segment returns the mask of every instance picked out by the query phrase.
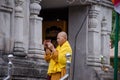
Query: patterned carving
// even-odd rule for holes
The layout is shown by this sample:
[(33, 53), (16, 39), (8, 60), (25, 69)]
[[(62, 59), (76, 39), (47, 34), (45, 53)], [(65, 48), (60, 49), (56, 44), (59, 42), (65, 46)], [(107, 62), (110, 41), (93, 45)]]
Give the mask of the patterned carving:
[[(30, 29), (29, 27), (30, 31), (29, 35), (30, 33), (29, 42), (29, 53), (36, 55), (40, 55), (38, 54), (41, 53), (42, 47), (42, 18), (37, 16), (39, 13), (41, 9), (41, 8), (40, 4), (39, 6), (40, 0), (30, 0), (31, 4), (30, 5)], [(30, 56), (32, 55), (27, 55)], [(33, 38), (34, 36), (34, 40)]]
[(5, 0), (5, 4), (9, 5), (10, 4), (10, 0)]
[(70, 4), (78, 4), (76, 5), (80, 4), (82, 5), (89, 4), (98, 4), (108, 7), (113, 8), (113, 4), (112, 4), (111, 0), (65, 0)]
[(23, 16), (24, 18), (23, 14), (23, 10), (22, 5), (24, 1), (25, 0), (15, 0), (15, 36), (14, 49), (14, 55), (17, 56), (23, 56), (23, 57), (27, 55), (24, 53), (25, 49), (24, 50), (23, 36)]
[(38, 15), (41, 9), (41, 6), (39, 4), (41, 0), (30, 0), (31, 4), (30, 5), (30, 15)]
[(42, 0), (30, 0), (31, 3), (38, 3)]
[(12, 0), (0, 0), (0, 5), (6, 5), (6, 6), (10, 5), (10, 4)]
[(104, 16), (101, 23), (101, 30), (102, 34), (107, 34), (107, 30), (106, 25), (107, 25), (107, 21)]
[(20, 5), (22, 5), (24, 1), (22, 0), (15, 0), (15, 7), (16, 5), (15, 10), (15, 16), (23, 17), (23, 13), (22, 15), (23, 10), (22, 6)]
[(88, 0), (79, 0), (81, 4), (86, 4)]
[(96, 9), (96, 6), (92, 6), (89, 12), (89, 22), (88, 20), (89, 31), (93, 31), (94, 30), (95, 31), (97, 27), (98, 23), (97, 15), (98, 16), (99, 15), (99, 11), (100, 10)]
[[(89, 29), (88, 34), (88, 53), (89, 53), (87, 57), (87, 65), (92, 66), (98, 66), (98, 69), (101, 65), (99, 57), (100, 58), (100, 56), (99, 56), (100, 54), (100, 40), (99, 33), (100, 31), (98, 27), (99, 27), (98, 24), (99, 26), (98, 22), (99, 24), (98, 19), (98, 18), (100, 11), (100, 10), (99, 6), (93, 5), (92, 5), (89, 12), (88, 27), (88, 31)], [(96, 40), (97, 38), (97, 42)]]
[(24, 0), (15, 0), (15, 5), (17, 6), (21, 6), (23, 4)]

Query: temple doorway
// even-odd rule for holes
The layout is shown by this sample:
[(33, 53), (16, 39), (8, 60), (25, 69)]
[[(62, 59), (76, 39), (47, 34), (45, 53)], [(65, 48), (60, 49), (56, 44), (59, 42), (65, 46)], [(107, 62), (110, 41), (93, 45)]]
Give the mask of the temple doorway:
[(56, 38), (57, 34), (61, 31), (65, 31), (67, 34), (68, 30), (68, 9), (66, 8), (62, 8), (64, 9), (49, 9), (41, 10), (41, 12), (39, 16), (43, 17), (43, 21), (42, 28), (43, 29), (42, 32), (43, 36), (42, 34), (43, 38), (42, 36), (44, 42), (45, 38), (46, 39), (52, 40), (51, 41), (56, 47), (57, 45)]

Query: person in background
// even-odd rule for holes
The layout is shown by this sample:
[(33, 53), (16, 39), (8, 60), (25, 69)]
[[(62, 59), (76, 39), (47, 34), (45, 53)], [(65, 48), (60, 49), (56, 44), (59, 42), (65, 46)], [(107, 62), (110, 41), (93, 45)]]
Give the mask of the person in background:
[(60, 32), (59, 32), (57, 36), (57, 40), (58, 46), (55, 48), (53, 44), (49, 41), (44, 41), (44, 46), (45, 50), (44, 59), (49, 63), (48, 70), (47, 74), (50, 76), (50, 80), (58, 80), (66, 74), (66, 55), (65, 57), (66, 53), (70, 53), (72, 56), (72, 50), (70, 45), (67, 39), (67, 35), (66, 32), (62, 32), (64, 31)]

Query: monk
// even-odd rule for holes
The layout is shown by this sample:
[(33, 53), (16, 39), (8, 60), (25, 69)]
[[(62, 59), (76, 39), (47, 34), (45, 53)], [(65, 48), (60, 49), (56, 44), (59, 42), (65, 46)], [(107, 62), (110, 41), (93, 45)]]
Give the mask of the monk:
[(60, 32), (59, 32), (57, 36), (57, 41), (58, 45), (56, 49), (53, 44), (50, 42), (44, 43), (45, 48), (45, 52), (44, 59), (49, 63), (48, 70), (47, 74), (50, 76), (50, 80), (58, 80), (66, 74), (66, 55), (65, 57), (66, 53), (70, 53), (72, 56), (72, 50), (70, 45), (67, 39), (67, 35), (66, 32), (62, 32), (64, 31)]

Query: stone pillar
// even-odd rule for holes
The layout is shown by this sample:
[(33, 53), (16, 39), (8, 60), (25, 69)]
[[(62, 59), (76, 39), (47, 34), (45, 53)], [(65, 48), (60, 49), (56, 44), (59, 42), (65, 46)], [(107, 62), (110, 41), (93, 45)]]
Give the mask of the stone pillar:
[(15, 0), (15, 35), (14, 48), (14, 55), (19, 56), (26, 56), (25, 52), (24, 54), (24, 50), (23, 37), (23, 18), (24, 20), (23, 12), (22, 5), (24, 1), (25, 0)]
[(42, 56), (43, 54), (43, 49), (44, 51), (42, 44), (42, 18), (40, 17), (38, 17), (38, 15), (41, 9), (41, 8), (40, 4), (39, 6), (40, 0), (31, 0), (30, 3), (31, 1), (30, 8), (30, 20), (29, 24), (30, 22), (29, 36), (29, 49), (28, 54), (29, 52), (28, 57), (30, 57), (35, 59), (39, 59), (44, 57)]
[(88, 50), (87, 61), (87, 65), (96, 68), (94, 69), (98, 69), (101, 65), (100, 60), (100, 50), (101, 49), (100, 45), (101, 47), (100, 42), (100, 31), (98, 23), (99, 25), (98, 20), (99, 19), (97, 19), (99, 15), (99, 7), (95, 5), (94, 5), (92, 6), (91, 7), (91, 8), (89, 12), (89, 16), (88, 27)]
[(45, 80), (47, 75), (47, 63), (46, 65), (44, 58), (43, 60), (44, 48), (42, 44), (42, 20), (44, 20), (40, 17), (38, 17), (38, 15), (41, 9), (41, 8), (40, 4), (39, 6), (40, 0), (30, 0), (30, 16), (29, 20), (30, 20), (29, 24), (30, 22), (29, 26), (30, 24), (29, 29), (29, 47), (27, 56), (29, 60), (30, 59), (31, 61), (35, 61), (37, 66), (38, 66), (37, 69), (39, 66), (39, 72), (41, 73), (37, 74), (41, 77), (38, 79), (42, 80)]
[(106, 77), (110, 79), (113, 79), (113, 69), (110, 64), (110, 30), (107, 23), (108, 22), (106, 17), (104, 16), (101, 23), (101, 62), (102, 66), (101, 67), (102, 71), (100, 72), (101, 74), (101, 78), (105, 79)]
[(107, 26), (107, 22), (104, 16), (101, 23), (101, 59), (104, 59), (102, 61), (102, 65), (105, 65), (103, 66), (107, 65), (106, 66), (111, 64), (109, 64), (110, 62), (109, 63), (109, 58), (110, 58), (108, 54), (109, 54), (107, 50), (111, 47), (107, 46), (109, 45), (108, 41), (109, 42), (107, 38), (107, 28), (106, 24)]
[(11, 49), (11, 32), (12, 34), (11, 28), (13, 25), (12, 24), (13, 20), (12, 16), (13, 8), (12, 1), (14, 0), (8, 1), (10, 0), (2, 0), (4, 1), (1, 0), (0, 3), (0, 51), (4, 51), (4, 53), (10, 53), (11, 52), (10, 47)]
[(107, 64), (111, 65), (110, 64), (110, 47), (111, 49), (110, 43), (110, 39), (111, 31), (110, 29), (109, 31), (107, 27), (107, 36), (106, 35), (107, 39), (107, 46), (106, 51), (107, 49), (107, 54), (104, 56), (107, 56)]
[[(110, 34), (111, 34), (111, 27), (108, 25), (108, 18), (106, 16), (103, 16), (102, 22), (101, 22), (101, 27), (103, 28), (101, 29), (101, 35), (103, 36), (101, 38), (103, 41), (101, 41), (101, 44), (103, 44), (104, 45), (104, 48), (102, 48), (103, 46), (101, 45), (101, 47), (103, 52), (103, 57), (104, 58), (107, 65), (110, 65), (110, 48), (112, 47), (110, 46)], [(112, 22), (110, 24), (112, 24)], [(110, 20), (109, 20), (110, 21)], [(104, 41), (104, 42), (103, 42)]]

